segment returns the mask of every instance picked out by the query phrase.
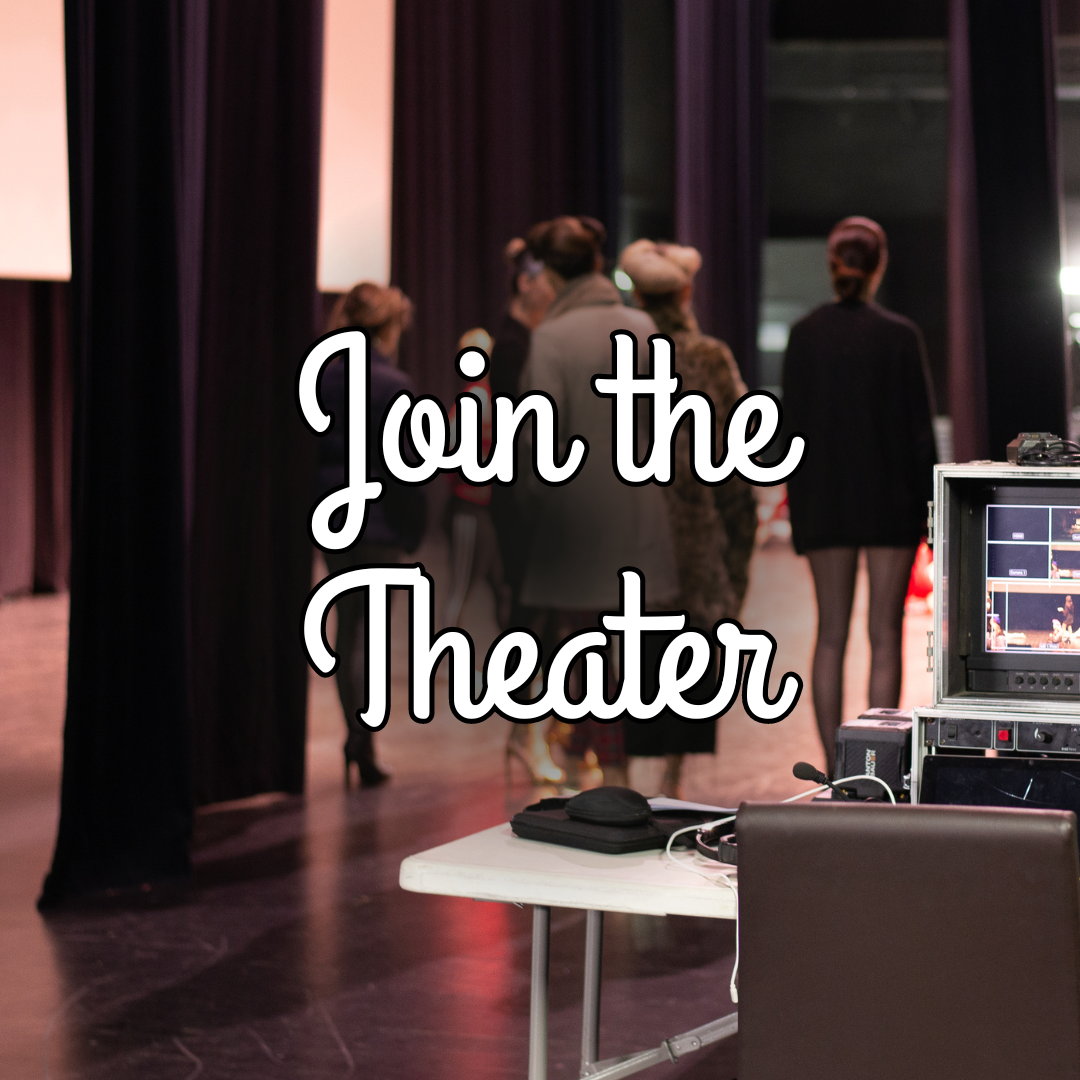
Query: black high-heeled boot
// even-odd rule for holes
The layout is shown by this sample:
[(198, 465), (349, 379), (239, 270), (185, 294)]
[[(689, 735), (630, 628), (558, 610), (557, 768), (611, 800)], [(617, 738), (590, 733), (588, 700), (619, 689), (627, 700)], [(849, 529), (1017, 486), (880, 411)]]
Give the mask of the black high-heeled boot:
[(345, 786), (348, 791), (350, 784), (350, 766), (355, 763), (358, 768), (360, 788), (367, 788), (379, 786), (390, 779), (390, 774), (381, 769), (375, 762), (373, 736), (369, 730), (350, 727), (347, 740), (344, 746), (345, 776)]

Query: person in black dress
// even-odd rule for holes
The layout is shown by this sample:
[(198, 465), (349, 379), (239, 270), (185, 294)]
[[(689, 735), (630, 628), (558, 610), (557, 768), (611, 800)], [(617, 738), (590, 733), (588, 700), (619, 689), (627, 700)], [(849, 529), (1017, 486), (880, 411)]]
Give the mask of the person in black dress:
[(859, 548), (865, 549), (870, 586), (869, 633), (871, 648), (869, 706), (896, 708), (901, 691), (904, 601), (916, 550), (924, 533), (935, 461), (932, 392), (922, 334), (914, 323), (873, 303), (887, 260), (887, 238), (878, 223), (857, 216), (840, 222), (831, 233), (827, 252), (836, 300), (815, 309), (792, 327), (784, 363), (783, 404), (787, 429), (806, 436), (803, 466), (787, 481), (790, 514), (795, 551), (808, 555), (817, 597), (818, 629), (812, 676), (813, 703), (831, 774), (833, 768), (836, 730), (842, 721), (844, 657), (853, 602)]
[[(543, 263), (532, 255), (523, 238), (513, 238), (504, 251), (508, 267), (510, 297), (504, 317), (496, 332), (491, 357), (489, 380), (492, 394), (519, 395), (521, 374), (528, 356), (532, 332), (541, 322), (555, 298), (555, 292), (543, 270)], [(490, 514), (497, 538), (502, 567), (503, 581), (509, 592), (509, 627), (532, 627), (537, 618), (537, 612), (521, 606), (520, 595), (532, 543), (532, 529), (523, 515), (518, 494), (513, 487), (494, 484), (491, 489)], [(560, 782), (565, 776), (552, 759), (548, 741), (556, 737), (557, 727), (553, 724), (510, 725), (505, 749), (508, 781), (511, 759), (518, 760), (535, 786)]]
[[(399, 339), (411, 320), (411, 302), (398, 289), (364, 281), (339, 298), (329, 319), (328, 330), (356, 327), (367, 329), (371, 338), (369, 392), (368, 459), (371, 476), (383, 483), (383, 497), (366, 508), (367, 519), (361, 538), (348, 549), (323, 553), (330, 573), (361, 566), (399, 562), (418, 546), (425, 532), (427, 511), (425, 488), (401, 484), (387, 473), (376, 445), (383, 418), (393, 398), (403, 390), (416, 393), (411, 378), (396, 367)], [(351, 766), (357, 765), (361, 787), (376, 787), (390, 778), (377, 761), (373, 733), (359, 721), (358, 711), (366, 706), (366, 655), (367, 589), (344, 594), (336, 601), (337, 631), (335, 650), (340, 658), (335, 677), (347, 728), (347, 740), (344, 747), (345, 785), (349, 786)], [(347, 453), (345, 416), (347, 393), (344, 360), (340, 356), (331, 361), (321, 378), (322, 405), (338, 419), (319, 444), (319, 494), (343, 486)]]
[[(543, 263), (532, 256), (522, 238), (514, 238), (504, 250), (509, 270), (510, 299), (503, 320), (494, 337), (489, 378), (492, 394), (518, 395), (520, 378), (527, 358), (532, 332), (541, 322), (555, 298), (554, 290), (543, 272)], [(523, 519), (517, 494), (511, 487), (492, 485), (491, 515), (498, 536), (504, 579), (511, 592), (510, 626), (529, 626), (530, 615), (521, 608), (519, 599), (531, 543), (531, 531)]]

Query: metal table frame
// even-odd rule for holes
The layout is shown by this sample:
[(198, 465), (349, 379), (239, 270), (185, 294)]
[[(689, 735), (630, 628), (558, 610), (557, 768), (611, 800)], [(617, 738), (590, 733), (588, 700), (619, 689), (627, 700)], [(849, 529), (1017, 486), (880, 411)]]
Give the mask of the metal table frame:
[[(592, 1080), (619, 1080), (651, 1066), (665, 1062), (673, 1063), (687, 1054), (731, 1036), (738, 1031), (738, 1011), (663, 1041), (657, 1048), (599, 1061), (599, 1030), (602, 954), (603, 910), (586, 911), (586, 925), (580, 1077)], [(548, 983), (550, 940), (550, 906), (533, 906), (528, 1080), (547, 1080), (548, 1022)]]
[(736, 919), (738, 907), (729, 893), (690, 875), (674, 875), (658, 851), (619, 856), (599, 854), (517, 838), (507, 822), (403, 859), (399, 881), (409, 891), (533, 907), (528, 1080), (547, 1080), (549, 939), (552, 907), (586, 911), (586, 925), (580, 1077), (592, 1080), (618, 1080), (655, 1064), (674, 1062), (689, 1053), (733, 1035), (738, 1027), (737, 1012), (663, 1041), (658, 1047), (618, 1058), (599, 1060), (599, 1035), (603, 920), (605, 911), (656, 916), (689, 916)]

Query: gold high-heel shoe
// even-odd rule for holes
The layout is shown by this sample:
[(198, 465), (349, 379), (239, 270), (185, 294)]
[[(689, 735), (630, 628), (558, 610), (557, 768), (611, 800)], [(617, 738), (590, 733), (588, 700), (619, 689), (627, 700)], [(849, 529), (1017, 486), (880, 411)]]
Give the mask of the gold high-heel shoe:
[(511, 724), (504, 752), (506, 783), (509, 788), (512, 781), (511, 762), (514, 758), (524, 767), (532, 786), (558, 785), (565, 780), (565, 773), (553, 760), (543, 731), (536, 725)]

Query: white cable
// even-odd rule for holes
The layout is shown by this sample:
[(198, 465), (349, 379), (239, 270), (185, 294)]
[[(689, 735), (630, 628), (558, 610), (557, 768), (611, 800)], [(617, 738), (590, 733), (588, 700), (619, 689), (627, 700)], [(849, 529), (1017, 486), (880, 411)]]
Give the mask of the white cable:
[(784, 803), (788, 803), (802, 799), (817, 794), (824, 791), (829, 790), (828, 785), (821, 785), (797, 794), (781, 801)]
[[(892, 790), (885, 782), (878, 777), (867, 774), (859, 774), (841, 778), (832, 783), (836, 786), (856, 780), (872, 780), (883, 787), (891, 803), (895, 806), (896, 800)], [(829, 789), (829, 785), (821, 785), (783, 800), (784, 804), (814, 795)]]
[(715, 885), (719, 884), (718, 877), (732, 893), (735, 901), (736, 915), (736, 954), (729, 987), (732, 1002), (738, 1004), (737, 978), (739, 962), (739, 900), (737, 888), (726, 872), (720, 870), (716, 876), (707, 874), (675, 857), (672, 851), (672, 845), (676, 837), (688, 832), (712, 829), (735, 820), (735, 814), (706, 823), (688, 826), (675, 831), (670, 835), (665, 850), (665, 855), (675, 866), (692, 873)]
[[(736, 910), (736, 955), (729, 986), (732, 1003), (738, 1003), (737, 979), (739, 964), (739, 896), (737, 888), (726, 872), (720, 870), (716, 876), (709, 875), (679, 859), (673, 854), (672, 847), (675, 838), (690, 831), (703, 831), (716, 828), (735, 820), (736, 815), (732, 815), (702, 824), (691, 825), (674, 831), (669, 837), (665, 850), (665, 855), (675, 866), (695, 874), (713, 884), (719, 884), (720, 880), (733, 894)], [(856, 780), (870, 780), (882, 785), (892, 804), (896, 805), (896, 799), (890, 787), (879, 778), (868, 774), (860, 774), (842, 778), (834, 782), (836, 786)], [(830, 789), (828, 785), (821, 785), (783, 800), (786, 804)]]
[(878, 777), (868, 774), (861, 774), (844, 778), (840, 781), (834, 783), (845, 783), (854, 780), (869, 780), (877, 783), (884, 789), (891, 803), (896, 806), (896, 799), (891, 787)]
[(665, 850), (665, 854), (679, 865), (683, 865), (675, 860), (672, 854), (672, 845), (676, 837), (691, 831), (699, 831), (711, 829), (735, 820), (736, 815), (733, 814), (716, 820), (700, 824), (696, 824), (681, 828), (673, 832), (669, 837)]
[(891, 787), (878, 777), (868, 774), (859, 774), (842, 778), (833, 782), (835, 786), (857, 780), (869, 780), (875, 782), (883, 788), (889, 799), (892, 804), (896, 806), (896, 799)]
[(731, 881), (726, 872), (721, 872), (721, 878), (733, 894), (736, 911), (736, 950), (735, 959), (729, 984), (729, 991), (732, 1002), (738, 1004), (738, 994), (737, 979), (739, 967), (740, 951), (739, 926), (739, 916), (740, 910), (738, 889)]

